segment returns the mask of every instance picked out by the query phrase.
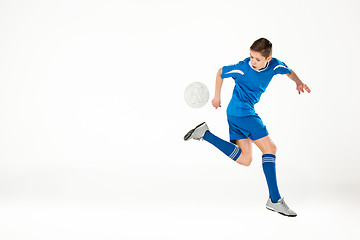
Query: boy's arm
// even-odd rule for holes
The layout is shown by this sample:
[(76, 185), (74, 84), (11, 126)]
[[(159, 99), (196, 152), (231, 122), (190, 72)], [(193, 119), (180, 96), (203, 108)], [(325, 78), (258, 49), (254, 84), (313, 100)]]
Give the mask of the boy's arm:
[(309, 93), (311, 92), (310, 88), (305, 84), (303, 83), (292, 69), (290, 69), (291, 73), (287, 74), (286, 75), (292, 80), (296, 83), (296, 90), (297, 88), (299, 95), (302, 91), (304, 94), (304, 89)]
[(218, 72), (216, 77), (215, 94), (213, 101), (212, 99), (212, 104), (215, 108), (216, 110), (219, 107), (221, 107), (221, 101), (220, 96), (223, 80), (221, 77), (222, 72), (222, 68), (220, 68)]

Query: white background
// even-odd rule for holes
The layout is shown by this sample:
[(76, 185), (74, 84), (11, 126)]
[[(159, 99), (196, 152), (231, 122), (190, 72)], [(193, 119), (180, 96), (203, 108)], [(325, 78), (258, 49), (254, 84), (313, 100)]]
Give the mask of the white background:
[[(359, 4), (356, 0), (330, 1), (214, 1), (161, 1), (8, 1), (2, 0), (0, 7), (0, 239), (266, 239), (316, 239), (329, 237), (351, 239), (358, 237), (357, 220), (360, 212), (359, 141), (359, 85), (358, 65), (360, 53)], [(195, 111), (184, 104), (183, 95), (184, 88), (193, 81), (205, 82), (213, 96), (216, 72), (220, 67), (236, 63), (248, 56), (250, 44), (262, 36), (273, 42), (273, 56), (285, 62), (312, 90), (311, 94), (298, 95), (293, 82), (285, 76), (276, 76), (256, 108), (278, 147), (277, 164), (279, 188), (290, 207), (298, 213), (298, 218), (288, 218), (266, 210), (267, 188), (261, 165), (261, 152), (254, 146), (254, 161), (250, 167), (243, 167), (233, 162), (206, 142), (183, 142), (183, 134), (205, 120), (213, 133), (227, 140), (228, 134), (225, 109), (232, 93), (233, 82), (230, 78), (224, 81), (221, 110), (214, 110), (209, 102), (204, 108)]]

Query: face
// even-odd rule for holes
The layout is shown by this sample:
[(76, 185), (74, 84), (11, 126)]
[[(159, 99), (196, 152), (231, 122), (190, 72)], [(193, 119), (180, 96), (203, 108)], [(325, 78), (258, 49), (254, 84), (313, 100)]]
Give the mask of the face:
[(255, 70), (259, 70), (265, 67), (267, 63), (268, 62), (273, 58), (270, 56), (267, 58), (263, 57), (260, 52), (258, 52), (250, 50), (250, 53), (251, 65)]

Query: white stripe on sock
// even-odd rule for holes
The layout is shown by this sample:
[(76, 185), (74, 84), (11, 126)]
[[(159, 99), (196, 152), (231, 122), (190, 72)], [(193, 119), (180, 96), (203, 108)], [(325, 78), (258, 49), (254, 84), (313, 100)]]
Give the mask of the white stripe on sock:
[(275, 157), (263, 157), (262, 160), (263, 164), (265, 162), (271, 162), (275, 163)]
[(236, 150), (236, 148), (235, 147), (233, 151), (229, 156), (232, 160), (233, 155)]
[(238, 154), (239, 150), (240, 149), (236, 146), (232, 153), (231, 153), (229, 157), (234, 160), (234, 157)]

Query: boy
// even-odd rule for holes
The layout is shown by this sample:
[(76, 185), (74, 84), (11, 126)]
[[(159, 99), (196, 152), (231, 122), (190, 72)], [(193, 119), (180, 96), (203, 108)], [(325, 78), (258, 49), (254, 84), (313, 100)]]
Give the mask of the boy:
[(254, 106), (260, 99), (261, 94), (265, 91), (273, 76), (279, 74), (285, 74), (296, 83), (296, 88), (299, 94), (305, 90), (309, 93), (311, 92), (307, 85), (302, 82), (292, 70), (288, 68), (286, 64), (272, 57), (272, 45), (270, 41), (264, 38), (260, 38), (254, 42), (250, 48), (250, 57), (234, 65), (224, 67), (218, 70), (216, 80), (215, 95), (212, 104), (215, 109), (221, 107), (220, 94), (223, 81), (224, 78), (232, 77), (235, 81), (235, 85), (232, 97), (227, 109), (227, 114), (230, 138), (230, 142), (225, 141), (212, 134), (205, 122), (190, 130), (184, 137), (185, 141), (192, 139), (198, 140), (202, 139), (212, 144), (233, 160), (242, 165), (249, 166), (252, 160), (252, 141), (262, 152), (262, 164), (268, 187), (270, 196), (265, 207), (268, 209), (290, 217), (294, 217), (298, 215), (289, 208), (281, 197), (277, 185), (275, 165), (276, 153), (276, 146), (270, 137), (267, 130), (260, 117), (254, 112)]

